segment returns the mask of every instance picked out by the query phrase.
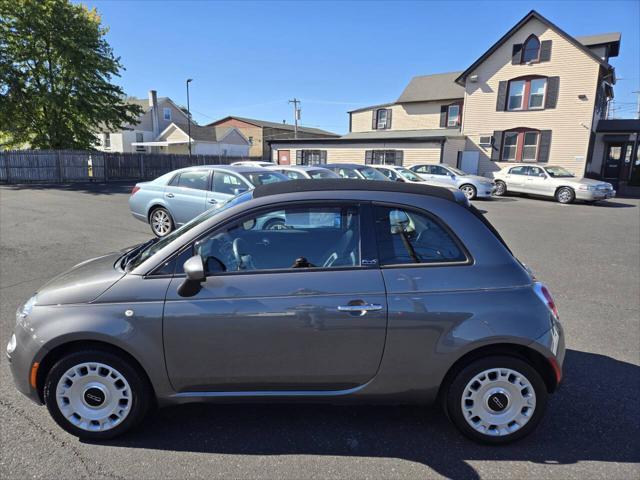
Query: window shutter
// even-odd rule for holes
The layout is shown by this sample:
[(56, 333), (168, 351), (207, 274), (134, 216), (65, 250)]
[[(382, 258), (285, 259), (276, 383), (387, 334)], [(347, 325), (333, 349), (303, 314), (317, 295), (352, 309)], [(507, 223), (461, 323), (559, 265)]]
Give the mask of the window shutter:
[(442, 107), (441, 105), (440, 116), (440, 127), (445, 128), (446, 128), (447, 118), (447, 112), (448, 106), (444, 105)]
[(519, 64), (521, 63), (522, 53), (523, 44), (515, 44), (513, 45), (512, 54), (512, 64), (514, 65)]
[(395, 160), (394, 165), (398, 166), (402, 166), (403, 164), (403, 150), (396, 150), (395, 153)]
[(491, 154), (491, 161), (500, 161), (500, 156), (502, 143), (502, 139), (503, 131), (493, 131), (493, 142)]
[(551, 55), (551, 49), (552, 41), (550, 40), (545, 40), (541, 42), (540, 49), (540, 57), (539, 55), (540, 62), (549, 61), (550, 61)]
[(365, 164), (370, 165), (373, 163), (373, 152), (372, 150), (368, 150), (366, 151), (365, 152)]
[(303, 163), (303, 151), (301, 150), (296, 150), (296, 164), (298, 165), (302, 165)]
[(540, 139), (538, 155), (538, 162), (543, 163), (547, 163), (549, 159), (550, 147), (552, 132), (551, 130), (542, 130), (540, 133)]
[(497, 99), (496, 106), (496, 111), (506, 111), (507, 97), (508, 81), (500, 81), (499, 83)]
[(392, 109), (387, 109), (387, 114), (385, 126), (385, 129), (389, 129), (391, 128), (392, 114)]
[(545, 103), (544, 107), (547, 109), (556, 108), (557, 101), (559, 92), (559, 85), (560, 77), (556, 76), (552, 77), (548, 77), (547, 82), (546, 92)]
[(377, 110), (373, 110), (372, 113), (372, 129), (375, 130), (377, 129)]
[(320, 153), (320, 164), (326, 164), (327, 162), (327, 151), (325, 150), (321, 150)]

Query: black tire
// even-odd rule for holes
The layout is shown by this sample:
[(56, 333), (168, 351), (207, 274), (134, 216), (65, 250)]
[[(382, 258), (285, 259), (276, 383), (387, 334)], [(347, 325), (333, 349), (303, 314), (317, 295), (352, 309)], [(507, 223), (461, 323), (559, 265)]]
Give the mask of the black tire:
[(496, 189), (495, 187), (494, 195), (499, 196), (504, 196), (507, 192), (507, 188), (506, 183), (498, 179), (495, 183)]
[(262, 230), (272, 230), (281, 229), (286, 226), (285, 225), (285, 220), (280, 218), (274, 218), (269, 220), (263, 225)]
[(470, 184), (464, 184), (459, 187), (459, 189), (464, 193), (468, 200), (474, 200), (477, 196), (477, 191), (476, 187)]
[[(479, 443), (494, 445), (511, 443), (524, 437), (532, 432), (537, 426), (543, 416), (548, 400), (548, 394), (545, 383), (538, 371), (527, 362), (516, 357), (504, 356), (490, 356), (474, 360), (458, 372), (445, 389), (443, 401), (447, 415), (455, 426), (466, 436)], [(495, 368), (500, 368), (513, 370), (524, 376), (529, 381), (535, 393), (535, 408), (533, 414), (523, 426), (511, 433), (499, 436), (482, 433), (472, 427), (465, 418), (465, 414), (461, 405), (465, 389), (470, 381), (477, 375), (483, 372)]]
[(575, 193), (572, 188), (566, 187), (562, 187), (557, 190), (555, 194), (555, 198), (558, 203), (564, 204), (568, 204), (572, 203), (575, 199)]
[[(101, 350), (83, 350), (68, 354), (56, 362), (48, 373), (44, 384), (43, 395), (45, 404), (50, 414), (59, 426), (71, 434), (82, 439), (95, 440), (106, 440), (116, 437), (137, 426), (145, 417), (150, 407), (152, 391), (145, 377), (137, 368), (113, 353)], [(130, 394), (131, 402), (130, 409), (126, 417), (118, 424), (109, 430), (101, 431), (90, 431), (80, 428), (69, 421), (60, 410), (56, 398), (56, 390), (59, 380), (71, 367), (87, 362), (97, 362), (116, 369), (127, 381), (131, 390)]]
[[(149, 214), (149, 224), (153, 233), (158, 237), (163, 237), (167, 235), (172, 232), (175, 228), (175, 223), (169, 211), (163, 207), (154, 207)], [(164, 215), (167, 220), (168, 224), (168, 228), (166, 230), (156, 226), (154, 222), (154, 217), (157, 215), (161, 216)]]

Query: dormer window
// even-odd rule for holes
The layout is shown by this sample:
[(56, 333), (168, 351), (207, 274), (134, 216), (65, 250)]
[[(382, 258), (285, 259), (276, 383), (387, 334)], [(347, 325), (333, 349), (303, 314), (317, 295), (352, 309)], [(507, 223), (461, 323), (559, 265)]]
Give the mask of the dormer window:
[(527, 63), (539, 61), (540, 57), (540, 40), (534, 35), (530, 35), (523, 45), (523, 48), (521, 62), (525, 64)]
[(377, 112), (377, 129), (384, 129), (386, 128), (387, 118), (387, 110), (385, 109), (379, 109)]
[(163, 116), (164, 120), (169, 121), (171, 121), (172, 115), (172, 113), (171, 108), (163, 108)]

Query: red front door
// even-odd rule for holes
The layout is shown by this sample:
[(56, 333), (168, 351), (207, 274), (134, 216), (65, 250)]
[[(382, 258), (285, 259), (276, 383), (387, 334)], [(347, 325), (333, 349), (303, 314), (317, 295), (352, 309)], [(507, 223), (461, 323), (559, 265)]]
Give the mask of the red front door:
[(278, 150), (278, 164), (283, 165), (290, 165), (290, 151), (288, 150)]

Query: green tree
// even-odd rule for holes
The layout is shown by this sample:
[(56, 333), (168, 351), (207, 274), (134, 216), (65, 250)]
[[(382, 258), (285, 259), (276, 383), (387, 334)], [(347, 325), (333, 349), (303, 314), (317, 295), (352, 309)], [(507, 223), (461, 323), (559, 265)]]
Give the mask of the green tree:
[(0, 0), (0, 135), (5, 147), (29, 144), (32, 148), (53, 149), (85, 149), (96, 144), (96, 132), (117, 129), (134, 121), (143, 111), (139, 106), (124, 103), (125, 96), (122, 88), (111, 83), (123, 67), (104, 37), (107, 33), (96, 10), (80, 5), (71, 4), (68, 0)]

